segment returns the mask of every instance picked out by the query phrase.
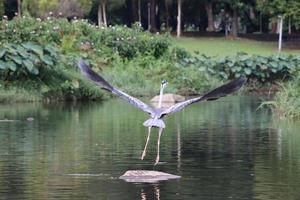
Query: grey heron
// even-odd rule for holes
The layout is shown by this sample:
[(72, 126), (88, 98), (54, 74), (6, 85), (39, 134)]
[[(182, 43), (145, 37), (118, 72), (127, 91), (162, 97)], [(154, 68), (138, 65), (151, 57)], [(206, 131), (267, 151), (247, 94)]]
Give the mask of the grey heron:
[(242, 76), (207, 93), (201, 96), (190, 99), (176, 104), (167, 108), (163, 108), (161, 107), (163, 92), (168, 83), (165, 80), (161, 82), (159, 103), (157, 108), (155, 108), (146, 104), (140, 100), (127, 94), (111, 85), (98, 74), (91, 69), (89, 67), (83, 60), (80, 60), (78, 65), (82, 73), (88, 78), (103, 89), (117, 95), (125, 100), (129, 103), (138, 108), (149, 114), (150, 118), (143, 123), (144, 127), (148, 127), (148, 133), (145, 146), (141, 157), (142, 161), (144, 159), (151, 132), (151, 128), (158, 128), (157, 153), (155, 165), (159, 163), (159, 154), (160, 140), (162, 132), (165, 127), (165, 124), (162, 118), (168, 114), (176, 112), (184, 108), (189, 105), (197, 102), (206, 101), (210, 101), (218, 99), (236, 91), (240, 89), (247, 80), (245, 76)]

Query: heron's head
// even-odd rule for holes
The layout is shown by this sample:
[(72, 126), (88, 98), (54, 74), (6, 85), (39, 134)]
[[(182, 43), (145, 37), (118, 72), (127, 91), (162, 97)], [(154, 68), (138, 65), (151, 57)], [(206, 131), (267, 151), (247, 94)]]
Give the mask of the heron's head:
[(161, 88), (164, 89), (168, 84), (169, 83), (165, 80), (164, 79), (161, 83)]

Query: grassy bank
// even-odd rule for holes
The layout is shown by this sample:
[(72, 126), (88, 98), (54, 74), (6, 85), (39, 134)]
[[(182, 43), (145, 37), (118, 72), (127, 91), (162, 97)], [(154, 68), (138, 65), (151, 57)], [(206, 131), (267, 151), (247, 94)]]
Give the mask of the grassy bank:
[(280, 118), (296, 119), (300, 120), (300, 82), (298, 77), (293, 80), (285, 83), (281, 83), (280, 86), (280, 90), (275, 96), (273, 101), (268, 101), (263, 103), (261, 106), (267, 106), (271, 109), (272, 109), (273, 113)]
[[(84, 58), (94, 70), (100, 73), (113, 85), (135, 96), (152, 96), (157, 94), (161, 80), (166, 80), (170, 83), (167, 91), (185, 95), (193, 95), (202, 93), (234, 78), (245, 74), (252, 81), (251, 88), (268, 84), (276, 79), (289, 78), (291, 69), (300, 63), (300, 58), (296, 56), (277, 55), (271, 56), (252, 56), (252, 52), (266, 55), (261, 52), (273, 53), (272, 46), (250, 41), (211, 39), (206, 40), (191, 38), (176, 39), (167, 34), (152, 34), (135, 25), (131, 28), (122, 26), (106, 27), (100, 28), (83, 20), (77, 20), (69, 21), (65, 19), (50, 18), (45, 21), (28, 17), (23, 17), (7, 21), (1, 21), (0, 32), (0, 41), (2, 45), (0, 49), (0, 102), (38, 101), (43, 100), (52, 101), (75, 99), (102, 99), (106, 93), (86, 80), (80, 73), (76, 65), (80, 58)], [(200, 53), (190, 54), (197, 46), (202, 48), (206, 55)], [(250, 54), (233, 54), (244, 50)], [(220, 56), (206, 56), (210, 54)], [(185, 48), (180, 48), (181, 44)]]
[(12, 86), (14, 85), (7, 86), (3, 87), (5, 86), (0, 85), (0, 103), (8, 103), (23, 102), (27, 102), (42, 101), (43, 99), (43, 98), (40, 92), (37, 91), (32, 88), (26, 88), (19, 86)]
[[(235, 40), (222, 38), (196, 37), (198, 38), (192, 37), (182, 37), (180, 38), (172, 38), (173, 45), (181, 47), (187, 49), (191, 53), (197, 51), (203, 54), (210, 56), (226, 56), (233, 55), (239, 52), (243, 52), (248, 54), (263, 55), (267, 56), (268, 55), (277, 54), (277, 43), (273, 42), (264, 42), (254, 41), (246, 39), (239, 39)], [(285, 47), (282, 52), (286, 54), (295, 54), (300, 53), (300, 50), (285, 49)]]

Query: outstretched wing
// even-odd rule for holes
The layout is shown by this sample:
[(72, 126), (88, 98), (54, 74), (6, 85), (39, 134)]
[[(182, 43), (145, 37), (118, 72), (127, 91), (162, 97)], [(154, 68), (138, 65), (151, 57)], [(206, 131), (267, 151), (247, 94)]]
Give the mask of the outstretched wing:
[(143, 102), (138, 99), (131, 96), (117, 89), (112, 86), (98, 74), (88, 67), (88, 65), (82, 60), (79, 61), (78, 65), (82, 73), (91, 80), (98, 85), (103, 89), (108, 91), (119, 96), (125, 100), (129, 103), (138, 108), (150, 114), (153, 114), (153, 110), (152, 107), (149, 106)]
[(232, 81), (213, 90), (207, 93), (202, 96), (190, 99), (186, 101), (178, 103), (162, 111), (161, 116), (178, 111), (191, 104), (194, 103), (202, 101), (210, 101), (218, 99), (236, 91), (240, 89), (246, 81), (247, 80), (245, 76), (243, 76), (239, 78)]

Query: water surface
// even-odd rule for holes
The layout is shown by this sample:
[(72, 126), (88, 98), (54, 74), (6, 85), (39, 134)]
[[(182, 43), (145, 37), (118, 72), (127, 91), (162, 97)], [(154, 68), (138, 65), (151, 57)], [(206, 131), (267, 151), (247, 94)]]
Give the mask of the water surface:
[[(256, 199), (300, 199), (300, 144), (299, 123), (273, 119), (269, 111), (265, 110), (255, 111), (262, 99), (254, 97), (229, 97), (213, 102), (206, 102), (193, 105), (173, 115), (169, 116), (166, 120), (167, 127), (162, 135), (160, 159), (163, 163), (155, 167), (153, 165), (156, 154), (157, 131), (152, 135), (145, 160), (141, 162), (140, 158), (146, 138), (147, 130), (142, 126), (142, 122), (147, 119), (147, 115), (121, 100), (115, 99), (109, 101), (80, 104), (71, 103), (59, 104), (22, 104), (0, 105), (0, 119), (18, 120), (0, 122), (0, 199), (126, 199)], [(179, 180), (164, 181), (157, 183), (128, 183), (117, 178), (126, 171), (135, 169), (157, 170), (182, 176)], [(33, 117), (35, 121), (27, 121), (27, 117)]]

